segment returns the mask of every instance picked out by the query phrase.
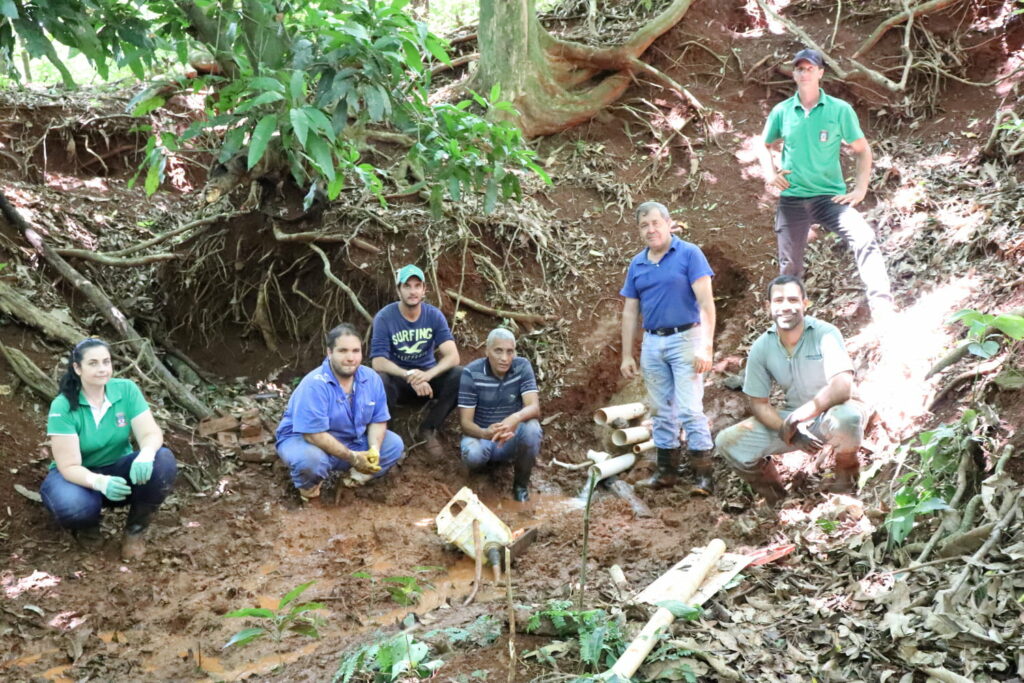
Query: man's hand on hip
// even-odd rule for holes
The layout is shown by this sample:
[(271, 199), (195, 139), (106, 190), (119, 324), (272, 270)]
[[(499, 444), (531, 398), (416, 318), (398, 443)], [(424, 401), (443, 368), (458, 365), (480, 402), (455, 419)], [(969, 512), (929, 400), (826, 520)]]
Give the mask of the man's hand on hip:
[(785, 190), (789, 188), (790, 184), (786, 176), (791, 173), (791, 170), (781, 170), (776, 172), (770, 177), (766, 179), (766, 187), (773, 188), (780, 190)]
[(866, 195), (866, 190), (860, 190), (854, 189), (853, 191), (845, 194), (835, 196), (831, 199), (835, 203), (844, 204), (853, 207), (863, 201)]
[(632, 356), (623, 358), (620, 367), (620, 371), (624, 378), (628, 380), (633, 379), (637, 373), (637, 366), (635, 360)]

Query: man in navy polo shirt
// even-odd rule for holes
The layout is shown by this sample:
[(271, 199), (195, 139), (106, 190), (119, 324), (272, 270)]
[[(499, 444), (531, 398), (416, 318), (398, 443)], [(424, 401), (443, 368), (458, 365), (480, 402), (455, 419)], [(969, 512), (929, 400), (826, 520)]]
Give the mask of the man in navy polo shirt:
[(713, 491), (712, 466), (712, 443), (708, 422), (703, 412), (703, 374), (711, 369), (716, 315), (711, 280), (714, 274), (701, 249), (672, 235), (672, 222), (667, 208), (658, 202), (644, 202), (635, 210), (639, 228), (647, 247), (631, 260), (621, 293), (625, 298), (622, 320), (622, 375), (631, 380), (638, 372), (633, 353), (635, 335), (640, 317), (644, 329), (640, 366), (649, 396), (653, 419), (653, 438), (657, 451), (657, 474), (644, 483), (653, 488), (670, 487), (676, 484), (680, 442), (680, 422), (685, 431), (691, 466), (696, 478), (695, 494), (708, 495)]
[(458, 402), (461, 426), (464, 434), (461, 443), (462, 460), (470, 470), (479, 470), (489, 463), (512, 461), (514, 465), (513, 482), (513, 498), (518, 501), (527, 501), (530, 475), (541, 445), (542, 433), (539, 421), (540, 411), (538, 388), (532, 366), (528, 360), (517, 356), (515, 337), (508, 329), (496, 328), (487, 336), (485, 357), (470, 362), (462, 372)]
[[(824, 73), (824, 60), (821, 52), (805, 48), (796, 54), (793, 61), (797, 93), (772, 109), (761, 136), (754, 141), (767, 187), (781, 191), (775, 223), (781, 275), (803, 276), (805, 252), (810, 226), (817, 223), (828, 231), (837, 233), (853, 250), (858, 271), (867, 291), (867, 298), (874, 320), (884, 320), (892, 313), (893, 307), (888, 274), (872, 228), (854, 207), (865, 198), (871, 173), (872, 153), (853, 108), (846, 101), (827, 95), (819, 86)], [(848, 193), (840, 161), (840, 148), (845, 140), (857, 160), (854, 187)], [(776, 147), (782, 143), (781, 169), (776, 171), (768, 146)]]
[(396, 406), (411, 401), (432, 401), (418, 432), (433, 458), (442, 457), (444, 453), (436, 435), (444, 420), (454, 409), (458, 395), (461, 372), (459, 353), (448, 324), (440, 310), (424, 301), (426, 294), (425, 277), (421, 269), (412, 264), (401, 267), (396, 276), (399, 300), (386, 306), (377, 313), (374, 319), (370, 354), (372, 368), (377, 371), (383, 381), (389, 410), (393, 412)]
[(319, 496), (321, 484), (333, 470), (348, 471), (347, 483), (358, 483), (385, 475), (401, 458), (404, 450), (402, 439), (386, 427), (390, 416), (382, 382), (374, 371), (362, 365), (362, 339), (351, 325), (341, 324), (327, 333), (325, 340), (327, 356), (320, 366), (306, 375), (292, 393), (276, 434), (278, 454), (290, 469), (292, 480), (304, 500)]

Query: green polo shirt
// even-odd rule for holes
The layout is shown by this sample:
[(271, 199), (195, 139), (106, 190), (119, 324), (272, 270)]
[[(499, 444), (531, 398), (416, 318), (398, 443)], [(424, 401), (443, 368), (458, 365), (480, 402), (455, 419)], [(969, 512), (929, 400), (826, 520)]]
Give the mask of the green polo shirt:
[(131, 420), (150, 409), (138, 387), (131, 379), (112, 378), (105, 387), (106, 398), (111, 404), (97, 425), (86, 397), (80, 392), (77, 410), (71, 411), (67, 400), (63, 395), (59, 395), (51, 402), (47, 424), (47, 435), (78, 435), (82, 465), (89, 468), (106, 466), (132, 452), (131, 438)]
[(844, 194), (847, 188), (843, 176), (840, 159), (841, 142), (851, 143), (864, 137), (856, 114), (851, 106), (843, 100), (827, 95), (821, 89), (819, 101), (809, 112), (805, 111), (797, 94), (773, 107), (764, 128), (763, 139), (767, 145), (782, 138), (783, 146), (781, 168), (792, 172), (785, 177), (791, 185), (780, 195), (792, 197), (807, 197)]
[(787, 351), (780, 341), (774, 325), (757, 339), (751, 347), (746, 368), (743, 392), (753, 398), (770, 398), (773, 381), (781, 387), (785, 394), (785, 410), (792, 410), (809, 401), (836, 375), (843, 372), (852, 372), (854, 368), (840, 332), (835, 326), (807, 315), (804, 320), (804, 331), (792, 354)]

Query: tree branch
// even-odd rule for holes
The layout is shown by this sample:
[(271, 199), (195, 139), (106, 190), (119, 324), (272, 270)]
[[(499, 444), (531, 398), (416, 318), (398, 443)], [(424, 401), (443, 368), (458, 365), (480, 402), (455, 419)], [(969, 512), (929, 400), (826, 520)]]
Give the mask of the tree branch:
[(53, 313), (40, 309), (28, 299), (6, 283), (0, 280), (0, 311), (30, 326), (37, 328), (49, 337), (63, 342), (71, 347), (87, 335), (83, 330), (72, 325), (63, 323)]
[(876, 44), (884, 34), (897, 25), (906, 21), (931, 12), (936, 11), (957, 3), (960, 0), (931, 0), (894, 15), (882, 22), (858, 48), (853, 54), (852, 58), (859, 58)]
[(558, 316), (522, 313), (498, 309), (482, 304), (459, 293), (452, 289), (446, 289), (445, 294), (451, 298), (470, 308), (479, 312), (499, 318), (506, 318), (526, 323), (543, 324), (557, 319)]

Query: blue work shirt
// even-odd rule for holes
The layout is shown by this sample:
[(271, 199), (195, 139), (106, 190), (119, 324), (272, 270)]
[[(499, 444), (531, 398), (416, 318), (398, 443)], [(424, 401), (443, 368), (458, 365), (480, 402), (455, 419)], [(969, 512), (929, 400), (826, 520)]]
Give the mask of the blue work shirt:
[(374, 318), (369, 358), (384, 357), (404, 369), (428, 370), (437, 364), (435, 356), (436, 348), (445, 342), (454, 340), (450, 328), (442, 312), (430, 304), (422, 303), (419, 318), (413, 322), (408, 321), (401, 313), (398, 302), (393, 302), (379, 311)]
[(327, 432), (349, 448), (364, 451), (367, 447), (366, 429), (369, 424), (387, 422), (390, 418), (383, 383), (378, 374), (367, 366), (358, 366), (350, 395), (340, 385), (331, 368), (329, 359), (325, 358), (321, 366), (307, 374), (292, 393), (276, 434), (278, 444), (290, 437), (323, 432)]
[(498, 378), (493, 372), (487, 357), (472, 361), (464, 368), (460, 381), (458, 404), (459, 408), (475, 408), (474, 423), (483, 430), (520, 410), (524, 407), (523, 395), (538, 391), (535, 375), (531, 363), (524, 357), (515, 357), (509, 369), (502, 378)]
[(630, 263), (620, 295), (628, 298), (639, 299), (643, 328), (649, 330), (677, 327), (700, 322), (700, 310), (691, 284), (705, 276), (714, 277), (714, 273), (700, 248), (673, 235), (669, 249), (657, 264), (648, 259), (649, 249), (645, 249), (636, 255)]

